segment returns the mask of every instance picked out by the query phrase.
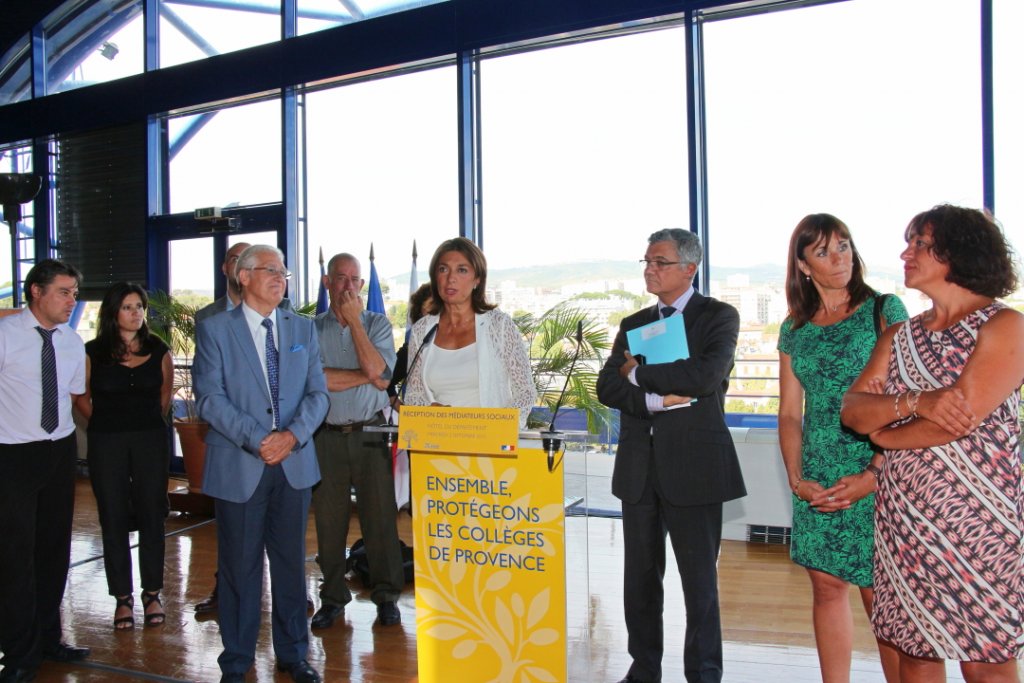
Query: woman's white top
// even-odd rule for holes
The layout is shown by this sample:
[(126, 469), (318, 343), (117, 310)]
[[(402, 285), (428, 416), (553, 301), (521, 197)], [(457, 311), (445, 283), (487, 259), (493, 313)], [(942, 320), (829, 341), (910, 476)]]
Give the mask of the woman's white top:
[(432, 348), (429, 361), (424, 363), (424, 380), (435, 401), (443, 405), (465, 407), (481, 406), (480, 395), (477, 344), (473, 343), (463, 348), (452, 350), (436, 347)]
[[(520, 409), (520, 428), (524, 427), (531, 408), (536, 404), (537, 395), (525, 341), (511, 317), (496, 309), (475, 315), (476, 335), (477, 375), (480, 407), (511, 407)], [(438, 348), (431, 343), (419, 352), (425, 337), (438, 323), (439, 315), (426, 315), (413, 326), (408, 349), (409, 374), (407, 378), (404, 402), (410, 405), (428, 405), (442, 402), (435, 398), (432, 387), (424, 376)]]

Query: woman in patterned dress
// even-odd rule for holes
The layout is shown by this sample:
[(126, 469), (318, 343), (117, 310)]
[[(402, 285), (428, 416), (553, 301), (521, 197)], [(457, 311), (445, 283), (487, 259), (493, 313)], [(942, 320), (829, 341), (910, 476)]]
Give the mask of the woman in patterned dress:
[[(839, 416), (842, 396), (867, 362), (878, 335), (874, 314), (877, 294), (863, 282), (864, 266), (845, 223), (828, 214), (811, 214), (798, 223), (790, 240), (786, 285), (789, 314), (779, 333), (780, 389), (779, 432), (780, 444), (793, 496), (792, 561), (806, 568), (813, 588), (813, 621), (822, 679), (826, 683), (848, 683), (850, 676), (853, 636), (853, 619), (848, 598), (851, 584), (858, 587), (865, 609), (870, 613), (872, 599), (873, 513), (877, 466), (882, 463), (868, 440), (841, 426)], [(879, 323), (903, 321), (908, 316), (900, 300), (885, 296)], [(879, 645), (883, 669), (896, 675), (897, 651), (880, 640)]]
[(1024, 376), (1024, 315), (994, 300), (1016, 290), (1017, 278), (1012, 252), (996, 222), (981, 212), (942, 204), (913, 218), (906, 231), (907, 247), (902, 254), (906, 286), (929, 295), (933, 307), (903, 325), (895, 325), (884, 334), (865, 369), (845, 397), (842, 418), (849, 427), (866, 434), (886, 453), (876, 504), (875, 600), (872, 621), (876, 636), (899, 648), (901, 682), (945, 681), (944, 659), (959, 660), (966, 681), (1018, 683), (1016, 659), (1024, 655), (1024, 580), (1024, 523), (1022, 519), (1019, 394)]

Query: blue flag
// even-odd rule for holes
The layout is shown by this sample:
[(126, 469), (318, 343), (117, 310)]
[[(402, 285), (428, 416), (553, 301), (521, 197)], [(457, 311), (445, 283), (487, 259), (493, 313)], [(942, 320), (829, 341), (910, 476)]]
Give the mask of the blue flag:
[(366, 310), (382, 314), (386, 314), (381, 286), (379, 280), (374, 261), (373, 247), (371, 243), (370, 260), (370, 275), (367, 294), (366, 306)]
[[(414, 239), (412, 253), (412, 259), (409, 288), (409, 292), (410, 298), (418, 288), (417, 263), (417, 254), (416, 243)], [(412, 310), (407, 311), (407, 319), (405, 339), (407, 344), (411, 335), (412, 324)]]
[(320, 275), (320, 282), (315, 313), (318, 315), (328, 310), (329, 305), (327, 289), (324, 282), (324, 278), (325, 274), (323, 252), (321, 246), (319, 255)]

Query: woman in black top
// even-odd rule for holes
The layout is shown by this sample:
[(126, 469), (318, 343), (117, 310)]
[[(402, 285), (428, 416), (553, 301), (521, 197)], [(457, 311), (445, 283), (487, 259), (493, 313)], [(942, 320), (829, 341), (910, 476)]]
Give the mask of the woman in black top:
[(88, 464), (102, 531), (105, 570), (110, 594), (116, 598), (114, 628), (120, 630), (134, 627), (134, 609), (129, 533), (135, 527), (139, 533), (139, 559), (145, 626), (162, 625), (165, 617), (159, 594), (163, 584), (164, 558), (164, 522), (169, 510), (167, 494), (169, 458), (169, 440), (165, 418), (168, 414), (173, 386), (173, 361), (165, 342), (150, 333), (145, 320), (149, 301), (145, 290), (137, 284), (124, 282), (113, 285), (101, 302), (96, 339), (87, 343), (87, 392), (75, 402), (88, 421)]

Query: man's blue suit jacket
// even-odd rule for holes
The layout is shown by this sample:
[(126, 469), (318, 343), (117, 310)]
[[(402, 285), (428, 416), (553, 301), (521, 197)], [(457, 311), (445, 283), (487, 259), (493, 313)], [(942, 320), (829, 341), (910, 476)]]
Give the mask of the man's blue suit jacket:
[[(204, 494), (231, 502), (243, 503), (249, 500), (262, 477), (265, 465), (259, 454), (260, 441), (274, 428), (270, 395), (256, 348), (241, 306), (226, 313), (209, 317), (198, 325), (193, 378), (199, 415), (211, 425), (207, 435), (203, 487)], [(313, 321), (290, 311), (276, 309), (278, 328), (280, 430), (290, 430), (298, 442), (296, 448), (281, 464), (289, 484), (296, 489), (312, 487), (320, 478), (312, 437), (325, 418), (330, 403), (320, 358), (318, 340)]]

